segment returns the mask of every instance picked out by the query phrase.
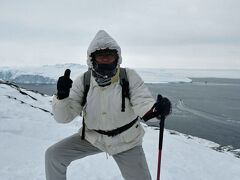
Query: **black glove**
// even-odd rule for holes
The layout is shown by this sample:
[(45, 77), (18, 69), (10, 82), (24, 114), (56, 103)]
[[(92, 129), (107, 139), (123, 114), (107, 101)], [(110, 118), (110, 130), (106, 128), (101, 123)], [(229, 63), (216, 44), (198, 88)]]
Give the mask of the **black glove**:
[(155, 118), (153, 117), (165, 116), (169, 115), (171, 113), (172, 107), (171, 103), (169, 99), (165, 97), (163, 97), (160, 95), (158, 95), (158, 98), (156, 102), (153, 106), (142, 118), (144, 121), (148, 121), (150, 119)]
[(72, 82), (74, 82), (70, 79), (70, 75), (71, 71), (68, 69), (66, 69), (64, 75), (64, 76), (59, 77), (58, 81), (57, 82), (57, 93), (58, 99), (63, 99), (69, 96), (70, 90), (70, 89), (72, 86)]
[(153, 107), (155, 108), (154, 112), (155, 111), (158, 117), (160, 115), (163, 116), (167, 116), (171, 113), (172, 107), (171, 103), (169, 99), (165, 97), (163, 97), (160, 95), (158, 95), (158, 99), (156, 103), (155, 103)]

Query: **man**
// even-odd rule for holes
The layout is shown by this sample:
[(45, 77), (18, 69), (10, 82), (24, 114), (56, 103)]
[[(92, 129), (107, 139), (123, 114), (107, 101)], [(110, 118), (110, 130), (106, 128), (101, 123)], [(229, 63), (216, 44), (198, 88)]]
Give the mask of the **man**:
[(84, 75), (79, 76), (73, 83), (70, 78), (70, 70), (65, 70), (65, 75), (59, 78), (57, 86), (58, 92), (54, 97), (52, 106), (54, 117), (57, 122), (64, 123), (70, 122), (77, 116), (81, 114), (84, 118), (83, 128), (81, 128), (79, 133), (73, 135), (51, 146), (46, 152), (45, 160), (46, 176), (46, 180), (66, 180), (66, 171), (68, 166), (72, 161), (83, 158), (90, 155), (105, 152), (112, 156), (118, 165), (125, 180), (150, 180), (151, 178), (142, 146), (142, 140), (144, 131), (139, 121), (142, 117), (146, 121), (161, 114), (167, 115), (170, 113), (171, 105), (170, 101), (166, 98), (162, 98), (161, 101), (156, 102), (140, 77), (134, 70), (126, 68), (126, 72), (129, 84), (129, 98), (122, 97), (122, 87), (119, 80), (120, 74), (120, 65), (122, 61), (121, 50), (117, 42), (104, 31), (100, 30), (96, 35), (89, 47), (87, 52), (88, 56), (87, 63), (91, 72), (90, 86), (87, 95), (85, 104), (83, 104), (85, 91), (83, 83), (84, 79)]

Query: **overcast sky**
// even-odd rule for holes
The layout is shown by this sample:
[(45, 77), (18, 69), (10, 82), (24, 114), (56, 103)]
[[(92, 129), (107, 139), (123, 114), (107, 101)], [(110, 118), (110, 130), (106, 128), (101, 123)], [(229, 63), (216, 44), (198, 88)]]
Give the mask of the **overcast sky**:
[(148, 0), (50, 0), (0, 0), (0, 66), (16, 66), (52, 64), (65, 63), (77, 63), (86, 64), (86, 53), (88, 46), (98, 30), (103, 29), (107, 31), (118, 43), (122, 47), (123, 66), (138, 67), (181, 68), (215, 68), (240, 69), (240, 0), (234, 0)]

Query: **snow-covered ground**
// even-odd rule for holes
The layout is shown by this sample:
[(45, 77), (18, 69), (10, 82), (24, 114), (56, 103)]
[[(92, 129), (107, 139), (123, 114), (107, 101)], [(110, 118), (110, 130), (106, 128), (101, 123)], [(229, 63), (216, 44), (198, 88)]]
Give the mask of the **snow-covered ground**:
[[(24, 90), (11, 85), (7, 85), (2, 82), (0, 85), (0, 102), (1, 106), (0, 111), (0, 180), (41, 180), (45, 179), (44, 166), (44, 154), (46, 149), (52, 144), (76, 132), (81, 125), (81, 117), (68, 124), (60, 124), (56, 123), (51, 114), (51, 97)], [(209, 141), (171, 131), (165, 129), (164, 138), (161, 177), (162, 180), (240, 180), (240, 158), (231, 152), (225, 151), (219, 152), (213, 149), (217, 149), (218, 145)], [(122, 180), (120, 172), (114, 160), (110, 157), (107, 158), (105, 153), (103, 153), (72, 162), (68, 169), (68, 180), (75, 180), (84, 179), (89, 180)], [(143, 145), (151, 172), (153, 180), (156, 178), (158, 143), (158, 132), (155, 128), (144, 126), (146, 132)], [(235, 150), (236, 154), (240, 152)]]

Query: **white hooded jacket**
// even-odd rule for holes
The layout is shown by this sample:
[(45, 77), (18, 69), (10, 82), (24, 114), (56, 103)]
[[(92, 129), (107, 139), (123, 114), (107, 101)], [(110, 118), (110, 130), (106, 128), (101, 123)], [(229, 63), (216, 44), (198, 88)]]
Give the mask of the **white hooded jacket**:
[[(84, 116), (86, 125), (85, 138), (87, 140), (93, 145), (105, 152), (111, 155), (131, 149), (137, 145), (141, 145), (144, 131), (139, 121), (130, 128), (120, 134), (113, 137), (97, 133), (95, 130), (102, 130), (107, 131), (116, 129), (129, 123), (138, 117), (142, 117), (154, 105), (155, 101), (147, 87), (137, 73), (133, 69), (126, 68), (126, 71), (129, 83), (130, 102), (126, 97), (125, 102), (125, 112), (121, 112), (122, 92), (122, 88), (120, 84), (119, 79), (108, 86), (102, 87), (99, 86), (92, 75), (91, 78), (89, 91), (87, 97), (87, 101), (84, 107), (81, 106), (84, 91), (83, 82), (83, 74), (74, 80), (69, 97), (61, 100), (58, 100), (56, 96), (53, 97), (52, 107), (55, 120), (60, 123), (66, 123), (71, 121), (80, 114)], [(110, 49), (116, 49), (119, 57), (118, 64), (120, 65), (122, 61), (121, 50), (117, 42), (104, 31), (102, 30), (98, 32), (88, 48), (88, 56), (87, 63), (90, 68), (92, 67), (91, 57), (90, 55), (97, 50), (109, 48)]]

